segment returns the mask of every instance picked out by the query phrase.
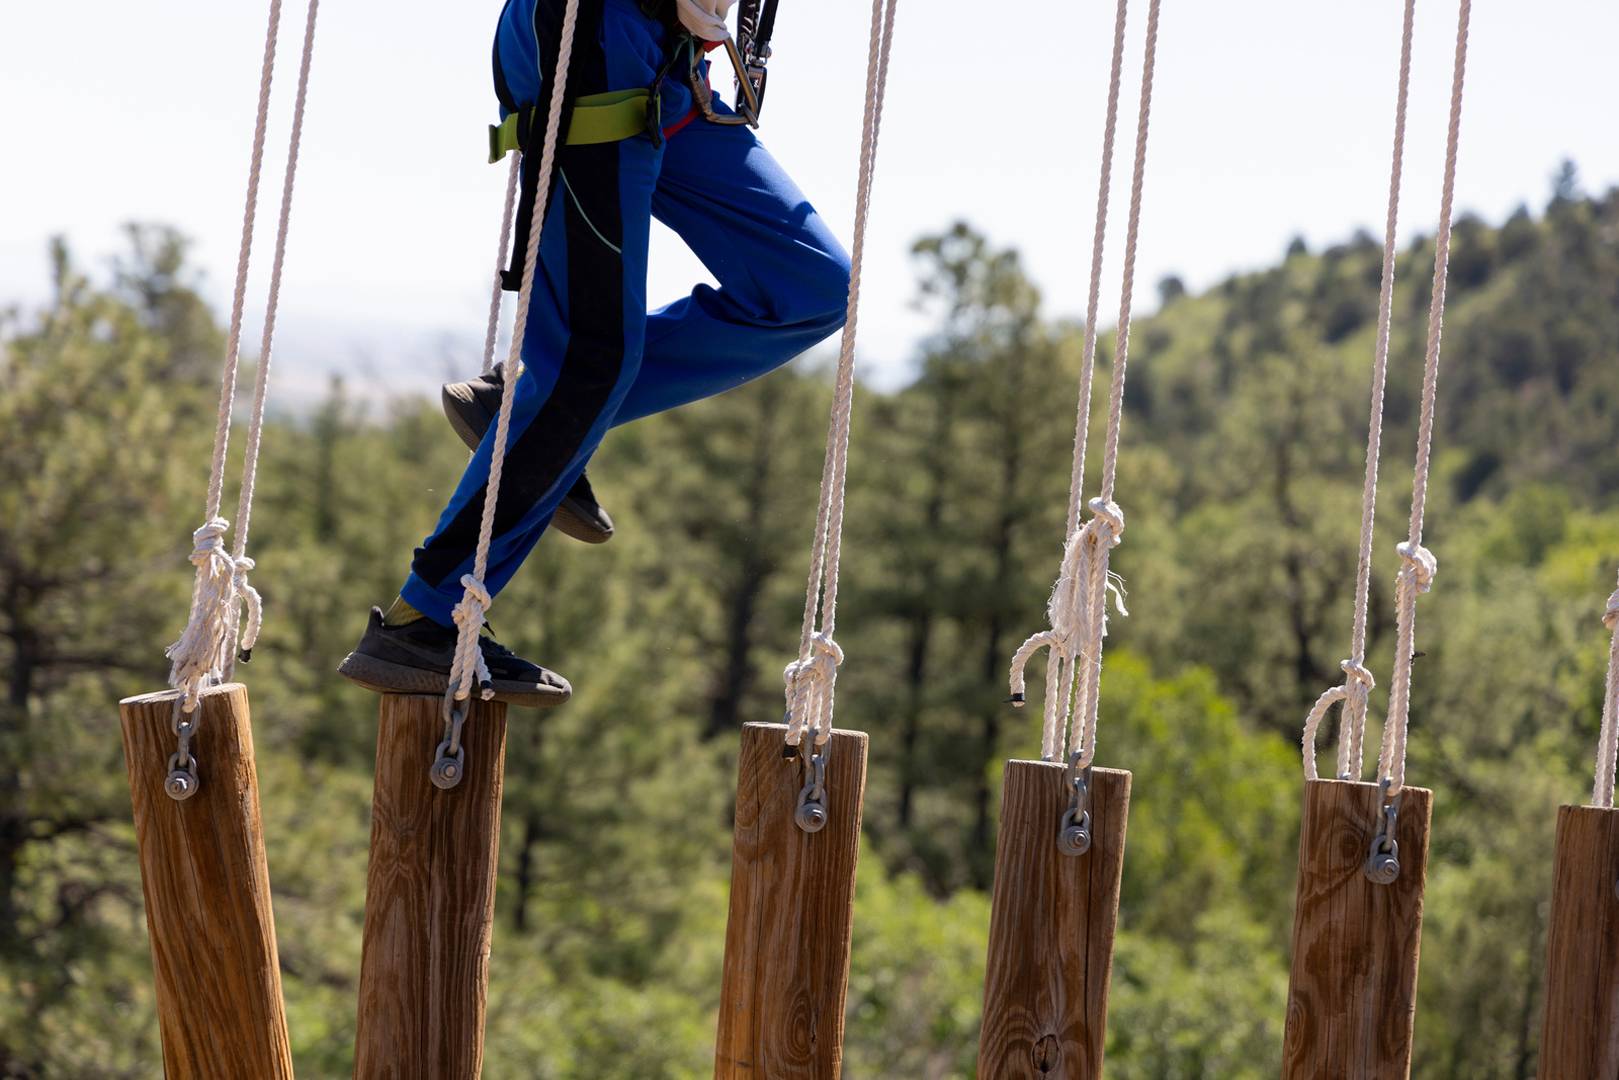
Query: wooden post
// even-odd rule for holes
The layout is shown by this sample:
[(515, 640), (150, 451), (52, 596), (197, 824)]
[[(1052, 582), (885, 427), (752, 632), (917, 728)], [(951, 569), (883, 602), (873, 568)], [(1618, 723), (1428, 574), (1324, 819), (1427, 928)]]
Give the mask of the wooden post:
[(859, 845), (868, 741), (866, 733), (834, 730), (826, 778), (828, 823), (819, 833), (804, 833), (794, 822), (804, 772), (798, 760), (783, 757), (785, 726), (750, 722), (743, 727), (739, 759), (731, 889), (714, 1075), (721, 1080), (835, 1080), (840, 1075), (851, 941), (856, 864)]
[(120, 712), (153, 963), (165, 1072), (168, 1077), (215, 1077), (248, 1080), (291, 1080), (293, 1073), (275, 938), (246, 687), (231, 683), (204, 691), (199, 708), (201, 722), (190, 748), (197, 760), (201, 787), (188, 801), (176, 802), (164, 792), (176, 739), (172, 727), (177, 691), (168, 691), (124, 699)]
[(443, 732), (442, 697), (383, 695), (381, 702), (363, 942), (354, 1076), (368, 1080), (474, 1080), (481, 1072), (496, 879), (506, 726), (506, 705), (475, 701), (463, 731), (465, 777), (457, 787), (446, 791), (434, 787), (428, 776)]
[(1546, 1009), (1538, 1076), (1548, 1080), (1619, 1076), (1619, 892), (1619, 809), (1563, 806), (1558, 815), (1554, 880), (1547, 952)]
[(1008, 760), (1005, 770), (994, 885), (978, 1075), (1013, 1080), (1028, 1077), (1074, 1080), (1102, 1075), (1107, 1003), (1132, 775), (1125, 770), (1093, 769), (1090, 782), (1091, 848), (1083, 855), (1064, 854), (1057, 845), (1061, 822), (1071, 798), (1064, 763)]
[(1400, 874), (1390, 885), (1375, 884), (1366, 876), (1365, 865), (1383, 819), (1383, 796), (1378, 784), (1315, 779), (1305, 783), (1290, 987), (1284, 1039), (1283, 1077), (1292, 1080), (1325, 1077), (1405, 1078), (1410, 1072), (1420, 938), (1432, 800), (1431, 791), (1406, 786), (1399, 798), (1396, 834)]

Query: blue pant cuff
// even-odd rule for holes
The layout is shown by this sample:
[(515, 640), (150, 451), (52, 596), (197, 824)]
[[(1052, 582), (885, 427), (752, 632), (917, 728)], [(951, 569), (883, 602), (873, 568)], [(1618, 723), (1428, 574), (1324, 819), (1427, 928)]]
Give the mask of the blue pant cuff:
[(412, 572), (399, 592), (405, 601), (428, 618), (444, 627), (454, 628), (454, 621), (452, 611), (457, 601), (445, 597), (443, 593), (427, 584)]

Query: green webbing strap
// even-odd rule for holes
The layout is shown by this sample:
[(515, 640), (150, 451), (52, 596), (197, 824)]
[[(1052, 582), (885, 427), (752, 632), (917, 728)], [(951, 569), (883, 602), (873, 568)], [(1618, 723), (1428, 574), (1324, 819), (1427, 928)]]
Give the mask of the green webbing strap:
[[(591, 95), (579, 98), (575, 103), (566, 141), (570, 145), (596, 144), (620, 141), (645, 133), (651, 93), (645, 87)], [(510, 113), (500, 125), (489, 125), (489, 161), (496, 164), (509, 153), (521, 148), (521, 122), (527, 111)]]

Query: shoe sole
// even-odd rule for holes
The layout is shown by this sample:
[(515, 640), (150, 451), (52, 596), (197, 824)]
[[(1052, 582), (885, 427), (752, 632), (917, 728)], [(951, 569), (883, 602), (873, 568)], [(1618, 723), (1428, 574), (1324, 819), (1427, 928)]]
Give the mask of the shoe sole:
[[(578, 510), (573, 499), (565, 496), (553, 516), (551, 525), (565, 535), (588, 544), (603, 544), (613, 536), (612, 531), (605, 531)], [(482, 441), (483, 431), (474, 426), (461, 411), (463, 405), (473, 405), (444, 392), (442, 399), (445, 415), (457, 435), (471, 450), (476, 451)], [(493, 419), (486, 416), (484, 420), (484, 430)]]
[[(415, 694), (443, 696), (448, 691), (448, 675), (394, 663), (360, 653), (350, 653), (338, 667), (338, 673), (361, 687), (376, 693)], [(571, 688), (556, 688), (506, 680), (493, 680), (494, 700), (521, 707), (544, 709), (561, 705), (571, 698)]]

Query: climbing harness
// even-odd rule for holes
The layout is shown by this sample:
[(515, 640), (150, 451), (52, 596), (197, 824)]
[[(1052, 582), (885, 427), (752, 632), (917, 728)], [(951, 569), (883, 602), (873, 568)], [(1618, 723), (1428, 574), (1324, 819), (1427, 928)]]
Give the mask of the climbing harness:
[[(654, 95), (648, 88), (635, 88), (585, 96), (575, 100), (568, 129), (567, 145), (589, 145), (621, 141), (648, 132), (649, 117), (656, 124), (656, 115), (649, 107)], [(538, 118), (538, 109), (531, 104), (511, 113), (498, 125), (489, 125), (489, 163), (496, 164), (512, 152), (524, 150)]]
[(179, 639), (165, 651), (172, 664), (169, 682), (179, 690), (173, 727), (177, 742), (164, 790), (178, 802), (190, 798), (200, 787), (197, 760), (190, 747), (201, 718), (198, 707), (203, 689), (230, 680), (236, 661), (249, 662), (262, 624), (262, 602), (247, 578), (256, 565), (246, 554), (272, 357), (272, 347), (313, 53), (319, 0), (309, 1), (265, 316), (248, 430), (233, 551), (227, 551), (225, 539), (232, 526), (220, 515), (224, 475), (239, 366), (241, 334), (282, 2), (271, 0), (229, 331), (222, 376), (204, 524), (195, 531), (191, 562), (198, 568), (188, 623)]
[(1110, 594), (1121, 614), (1126, 614), (1121, 590), (1109, 569), (1110, 552), (1122, 541), (1124, 514), (1114, 499), (1117, 458), (1129, 353), (1133, 294), (1161, 0), (1152, 0), (1148, 14), (1115, 359), (1111, 378), (1101, 494), (1087, 503), (1092, 519), (1079, 525), (1096, 346), (1096, 325), (1128, 0), (1118, 0), (1103, 146), (1066, 537), (1059, 575), (1048, 606), (1049, 629), (1030, 636), (1014, 654), (1009, 675), (1011, 702), (1020, 709), (1025, 703), (1025, 666), (1042, 647), (1048, 650), (1042, 745), (1043, 761), (1067, 760), (1067, 783), (1072, 795), (1059, 827), (1058, 846), (1066, 854), (1081, 855), (1089, 850), (1091, 833), (1088, 801), (1099, 711), (1099, 685)]
[[(849, 433), (854, 385), (854, 364), (862, 265), (892, 41), (897, 0), (873, 0), (846, 318), (841, 337), (798, 657), (784, 669), (787, 729), (783, 755), (799, 757), (806, 772), (806, 783), (795, 820), (807, 831), (815, 831), (826, 823), (824, 772), (831, 742), (836, 674), (845, 656), (833, 637), (836, 618)], [(808, 734), (809, 747), (801, 745)]]

